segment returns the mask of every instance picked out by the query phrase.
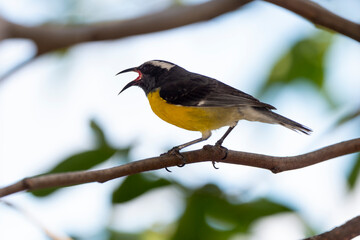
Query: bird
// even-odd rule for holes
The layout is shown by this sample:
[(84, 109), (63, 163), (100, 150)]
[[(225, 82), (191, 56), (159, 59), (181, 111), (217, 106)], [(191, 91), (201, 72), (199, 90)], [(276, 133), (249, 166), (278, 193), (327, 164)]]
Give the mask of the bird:
[(163, 120), (178, 127), (192, 131), (197, 131), (201, 133), (201, 137), (174, 147), (167, 152), (182, 157), (179, 151), (191, 145), (207, 140), (211, 135), (211, 131), (228, 125), (228, 128), (224, 135), (216, 142), (215, 146), (223, 148), (222, 145), (225, 139), (235, 127), (239, 120), (255, 121), (272, 124), (278, 124), (295, 131), (307, 134), (311, 134), (312, 130), (305, 126), (272, 111), (277, 109), (269, 104), (262, 102), (250, 95), (213, 78), (191, 72), (171, 62), (162, 60), (152, 60), (144, 63), (137, 67), (128, 68), (115, 75), (132, 72), (138, 73), (137, 78), (124, 86), (120, 93), (133, 86), (138, 86), (144, 91), (154, 113)]

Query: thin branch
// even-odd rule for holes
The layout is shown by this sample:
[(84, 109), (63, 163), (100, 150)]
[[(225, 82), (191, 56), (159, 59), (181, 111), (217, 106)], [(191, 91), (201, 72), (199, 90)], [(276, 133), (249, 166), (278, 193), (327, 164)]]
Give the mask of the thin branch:
[(306, 0), (263, 0), (279, 6), (289, 10), (307, 19), (311, 22), (315, 24), (332, 30), (342, 34), (360, 42), (360, 24), (355, 23), (348, 20), (337, 15), (322, 7), (318, 4), (312, 1)]
[(31, 213), (25, 210), (25, 209), (18, 206), (13, 203), (6, 201), (0, 199), (0, 203), (2, 203), (13, 209), (17, 211), (24, 216), (33, 224), (41, 230), (42, 230), (45, 235), (50, 239), (55, 240), (72, 240), (72, 238), (65, 236), (60, 236), (60, 235), (55, 233), (47, 227), (41, 222)]
[(0, 82), (4, 81), (5, 79), (9, 77), (17, 71), (23, 68), (32, 62), (37, 58), (36, 54), (35, 56), (31, 56), (31, 57), (26, 59), (19, 62), (14, 66), (6, 71), (5, 73), (0, 76)]
[(348, 221), (344, 224), (331, 230), (331, 231), (323, 233), (319, 235), (304, 239), (307, 240), (340, 240), (338, 239), (345, 240), (350, 240), (360, 235), (360, 216), (358, 216)]
[[(360, 138), (350, 140), (331, 145), (315, 151), (301, 155), (289, 157), (277, 157), (265, 155), (243, 152), (228, 150), (226, 159), (223, 159), (226, 153), (225, 148), (218, 148), (214, 146), (207, 145), (199, 150), (186, 152), (182, 153), (186, 160), (187, 164), (209, 161), (214, 161), (256, 167), (270, 170), (274, 173), (302, 168), (322, 162), (330, 159), (360, 151)], [(34, 190), (46, 188), (68, 186), (93, 182), (98, 182), (102, 183), (116, 178), (159, 169), (175, 166), (182, 163), (182, 160), (173, 155), (165, 155), (165, 156), (150, 158), (129, 163), (119, 166), (107, 169), (90, 171), (82, 171), (54, 174), (27, 178), (8, 186), (0, 189), (0, 198), (17, 192), (27, 190)]]

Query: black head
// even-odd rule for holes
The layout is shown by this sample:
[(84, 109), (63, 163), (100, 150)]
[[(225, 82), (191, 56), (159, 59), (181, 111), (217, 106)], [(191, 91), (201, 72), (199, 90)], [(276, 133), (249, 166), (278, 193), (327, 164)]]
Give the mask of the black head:
[(136, 79), (128, 83), (119, 93), (119, 94), (128, 88), (132, 86), (139, 86), (144, 90), (146, 94), (152, 91), (160, 86), (161, 82), (166, 80), (170, 72), (175, 68), (179, 68), (178, 66), (172, 63), (166, 61), (160, 60), (151, 60), (153, 61), (148, 61), (137, 67), (130, 68), (122, 71), (116, 75), (127, 72), (136, 72), (140, 75)]

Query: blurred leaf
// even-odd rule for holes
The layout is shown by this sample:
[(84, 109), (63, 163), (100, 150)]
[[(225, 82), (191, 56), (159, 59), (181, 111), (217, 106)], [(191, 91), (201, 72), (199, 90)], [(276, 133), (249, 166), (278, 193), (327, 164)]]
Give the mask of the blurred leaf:
[(130, 176), (126, 178), (118, 188), (113, 192), (112, 199), (112, 203), (123, 203), (134, 199), (140, 196), (145, 193), (154, 189), (169, 185), (172, 183), (165, 179), (160, 178), (150, 177), (152, 175), (146, 174), (136, 174)]
[(118, 231), (116, 231), (112, 229), (113, 230), (108, 230), (108, 233), (109, 237), (105, 239), (112, 240), (167, 240), (168, 238), (166, 233), (157, 232), (150, 230), (145, 231), (140, 233), (126, 233)]
[(109, 237), (108, 237), (105, 239), (112, 240), (139, 240), (143, 239), (141, 235), (142, 234), (134, 233), (127, 233), (119, 232), (111, 230), (109, 230)]
[[(206, 221), (206, 217), (207, 209), (215, 204), (215, 202), (220, 203), (216, 200), (216, 196), (221, 195), (221, 191), (217, 186), (209, 184), (200, 189), (196, 190), (187, 200), (186, 208), (184, 213), (179, 220), (177, 229), (174, 235), (171, 239), (175, 240), (190, 239), (196, 239), (200, 240), (205, 239), (211, 240), (216, 239), (226, 239), (230, 236), (225, 236), (221, 234), (218, 230), (213, 228), (208, 225)], [(222, 204), (217, 207), (222, 207)]]
[(323, 87), (325, 82), (324, 74), (325, 70), (325, 61), (326, 63), (325, 55), (332, 41), (332, 35), (322, 31), (321, 33), (302, 39), (294, 44), (275, 64), (267, 80), (260, 91), (261, 96), (262, 95), (276, 87), (280, 87), (300, 81), (311, 85), (322, 92), (327, 101), (331, 101), (331, 99)]
[(338, 121), (334, 124), (338, 127), (343, 125), (354, 119), (355, 119), (360, 116), (360, 108), (352, 112), (348, 113), (344, 115), (339, 119), (338, 120)]
[(200, 239), (214, 240), (227, 239), (236, 234), (241, 233), (249, 233), (251, 225), (262, 217), (284, 212), (292, 212), (293, 210), (286, 206), (271, 201), (267, 199), (260, 199), (252, 202), (244, 203), (234, 204), (224, 197), (224, 195), (218, 187), (214, 185), (207, 185), (202, 188), (197, 190), (188, 198), (187, 207), (183, 215), (179, 221), (178, 227), (172, 239), (178, 240), (183, 239)]
[[(111, 157), (115, 153), (114, 149), (103, 148), (95, 150), (87, 151), (80, 153), (76, 154), (65, 159), (52, 169), (43, 175), (49, 174), (67, 172), (83, 170), (86, 170), (91, 168), (98, 164), (102, 163)], [(42, 197), (46, 196), (52, 193), (59, 188), (52, 188), (54, 189), (49, 189), (37, 190), (32, 192), (35, 196)]]
[(111, 157), (115, 152), (115, 150), (113, 149), (109, 149), (104, 148), (100, 149), (87, 151), (73, 155), (64, 160), (56, 166), (53, 169), (46, 173), (47, 174), (66, 172), (73, 171), (86, 170), (91, 168), (105, 161)]
[(360, 171), (360, 153), (358, 153), (356, 159), (355, 158), (354, 164), (349, 174), (347, 179), (347, 183), (349, 190), (353, 190), (357, 181), (359, 177)]
[(133, 146), (132, 145), (125, 147), (121, 148), (117, 148), (116, 150), (116, 154), (120, 156), (121, 158), (121, 162), (124, 163), (130, 162), (129, 153)]
[[(52, 169), (42, 175), (50, 174), (68, 172), (84, 170), (87, 170), (107, 160), (111, 157), (116, 153), (127, 160), (131, 146), (123, 148), (115, 149), (109, 145), (107, 141), (104, 133), (99, 125), (93, 120), (90, 121), (90, 126), (95, 136), (96, 141), (97, 145), (96, 149), (82, 152), (78, 153), (66, 158), (57, 165)], [(33, 191), (32, 194), (39, 197), (43, 197), (48, 195), (54, 192), (60, 188), (52, 188), (50, 189), (45, 189)]]
[[(100, 126), (95, 120), (91, 120), (90, 122), (90, 126), (94, 134), (97, 148), (102, 148), (107, 149), (105, 148), (111, 149), (115, 149), (114, 147), (109, 144), (104, 133), (104, 132)], [(133, 146), (131, 145), (129, 145), (129, 146), (121, 148), (117, 148), (116, 150), (117, 156), (118, 154), (121, 158), (122, 156), (122, 162), (129, 162), (130, 159), (128, 157), (129, 153)]]
[(239, 224), (238, 226), (238, 230), (242, 230), (247, 233), (249, 232), (249, 226), (257, 220), (264, 217), (279, 213), (288, 212), (293, 212), (294, 210), (284, 205), (277, 203), (265, 198), (261, 198), (252, 202), (239, 204), (236, 208), (236, 219)]
[(108, 143), (105, 137), (105, 135), (103, 131), (96, 121), (92, 119), (90, 122), (90, 126), (95, 136), (95, 138), (97, 146), (102, 147), (111, 148)]
[(294, 44), (290, 50), (282, 57), (278, 61), (274, 67), (265, 86), (270, 88), (272, 84), (279, 83), (290, 83), (301, 78), (319, 88), (323, 87), (324, 81), (324, 56), (331, 42), (331, 35), (322, 33), (301, 40)]
[(70, 48), (68, 47), (63, 47), (65, 48), (60, 48), (53, 51), (52, 53), (56, 56), (60, 58), (66, 57), (68, 55)]

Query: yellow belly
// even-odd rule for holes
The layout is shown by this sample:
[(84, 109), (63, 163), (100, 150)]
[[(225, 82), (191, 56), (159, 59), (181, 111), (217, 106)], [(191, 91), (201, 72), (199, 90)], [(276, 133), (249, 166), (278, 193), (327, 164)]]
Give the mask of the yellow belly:
[(228, 126), (233, 125), (241, 118), (236, 108), (204, 107), (192, 107), (176, 105), (167, 103), (166, 101), (159, 96), (159, 90), (151, 92), (147, 95), (150, 105), (154, 113), (159, 117), (165, 121), (169, 123), (177, 126), (181, 128), (193, 131), (197, 131), (204, 132), (211, 130), (217, 129), (223, 126)]

